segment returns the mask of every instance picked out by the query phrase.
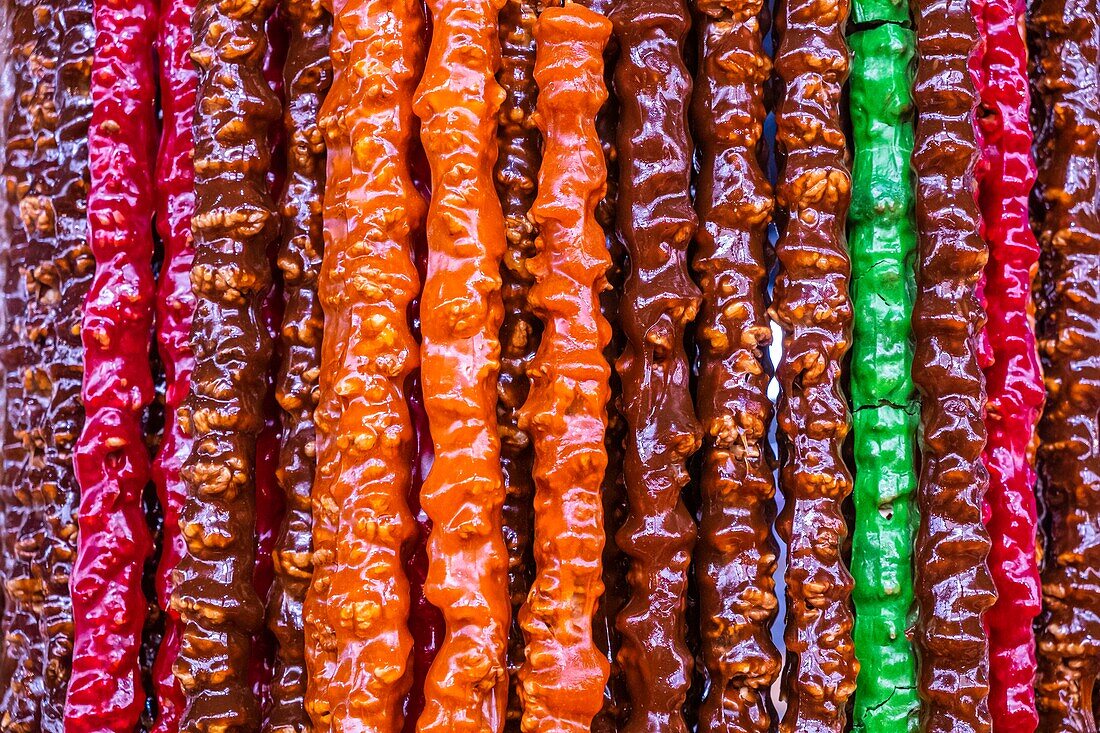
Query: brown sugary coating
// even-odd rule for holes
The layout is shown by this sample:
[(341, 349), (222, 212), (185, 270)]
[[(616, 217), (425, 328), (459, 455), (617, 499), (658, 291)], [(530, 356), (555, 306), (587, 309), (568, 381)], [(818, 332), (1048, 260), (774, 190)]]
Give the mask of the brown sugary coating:
[(194, 446), (182, 470), (188, 493), (180, 513), (180, 525), (188, 550), (177, 566), (171, 604), (184, 622), (180, 653), (174, 669), (187, 698), (180, 729), (197, 733), (255, 731), (261, 722), (248, 677), (251, 642), (263, 619), (263, 607), (252, 584), (255, 549), (255, 441), (263, 426), (268, 364), (272, 345), (262, 314), (262, 300), (270, 288), (272, 273), (267, 251), (278, 231), (278, 219), (266, 182), (270, 161), (268, 131), (280, 113), (278, 101), (261, 74), (266, 45), (265, 24), (274, 7), (274, 0), (241, 3), (201, 0), (192, 18), (193, 57), (199, 72), (194, 156), (196, 209), (192, 221), (196, 253), (190, 278), (197, 299), (190, 337), (195, 356), (190, 393), (179, 415), (194, 438)]
[(765, 251), (773, 206), (772, 190), (757, 157), (765, 112), (763, 94), (772, 65), (762, 46), (763, 3), (758, 0), (714, 0), (697, 4), (704, 14), (699, 31), (700, 64), (692, 110), (701, 161), (696, 204), (701, 223), (696, 235), (697, 249), (693, 265), (704, 294), (696, 338), (699, 349), (699, 380), (695, 396), (704, 433), (699, 541), (694, 554), (701, 624), (701, 661), (709, 685), (699, 711), (701, 727), (711, 731), (769, 731), (774, 715), (769, 689), (779, 675), (781, 658), (770, 636), (778, 606), (773, 582), (777, 550), (770, 528), (775, 514), (772, 462), (766, 434), (773, 410), (767, 393), (771, 367), (767, 352), (772, 336), (766, 309), (768, 267)]
[(1037, 651), (1039, 666), (1036, 698), (1041, 730), (1062, 733), (1095, 733), (1096, 680), (1100, 669), (1100, 454), (1096, 438), (1097, 415), (1100, 410), (1100, 282), (1100, 214), (1096, 197), (1100, 148), (1100, 97), (1094, 76), (1100, 60), (1100, 41), (1096, 34), (1100, 11), (1095, 2), (1045, 0), (1032, 7), (1029, 30), (1033, 46), (1033, 77), (1038, 99), (1036, 149), (1039, 173), (1034, 197), (1038, 215), (1033, 223), (1043, 248), (1037, 297), (1039, 308), (1038, 332), (1049, 398), (1040, 425), (1039, 463), (1041, 497), (1049, 524), (1042, 566), (1043, 610), (1038, 620)]
[(986, 318), (975, 289), (987, 260), (987, 248), (980, 235), (974, 176), (977, 153), (974, 119), (977, 96), (968, 70), (971, 56), (980, 43), (969, 4), (955, 0), (921, 0), (915, 4), (918, 61), (913, 89), (917, 115), (912, 163), (916, 178), (916, 211), (918, 234), (917, 290), (912, 323), (915, 342), (914, 379), (922, 397), (921, 442), (922, 463), (917, 494), (920, 519), (915, 550), (915, 592), (918, 610), (914, 639), (919, 658), (918, 673), (922, 729), (932, 732), (989, 732), (991, 724), (988, 703), (988, 642), (982, 616), (994, 602), (993, 582), (985, 562), (991, 542), (982, 520), (982, 505), (989, 475), (980, 457), (987, 439), (983, 415), (987, 396), (978, 357), (978, 338)]

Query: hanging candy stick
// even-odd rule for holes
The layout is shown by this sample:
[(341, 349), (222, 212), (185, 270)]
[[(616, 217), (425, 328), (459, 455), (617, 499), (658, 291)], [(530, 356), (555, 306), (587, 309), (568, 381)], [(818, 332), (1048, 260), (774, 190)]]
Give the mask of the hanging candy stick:
[(180, 728), (192, 732), (221, 727), (246, 731), (257, 730), (261, 720), (248, 675), (253, 636), (262, 622), (262, 605), (253, 585), (255, 557), (255, 441), (263, 426), (263, 409), (271, 341), (262, 321), (262, 303), (272, 280), (267, 248), (277, 233), (276, 213), (266, 185), (269, 164), (268, 129), (278, 116), (278, 101), (262, 77), (266, 21), (273, 9), (273, 0), (241, 4), (200, 0), (191, 19), (194, 38), (192, 57), (199, 69), (196, 124), (194, 129), (195, 213), (192, 222), (196, 251), (191, 277), (197, 300), (190, 337), (195, 359), (189, 394), (181, 416), (195, 443), (182, 469), (187, 491), (179, 519), (188, 550), (178, 563), (171, 604), (183, 621), (182, 642), (174, 670), (188, 698)]
[(1094, 2), (1067, 3), (1044, 1), (1032, 7), (1029, 28), (1035, 53), (1033, 71), (1037, 102), (1036, 129), (1038, 177), (1034, 202), (1042, 254), (1037, 296), (1040, 316), (1038, 330), (1048, 398), (1039, 427), (1039, 469), (1047, 529), (1042, 568), (1043, 610), (1037, 622), (1038, 675), (1036, 697), (1041, 731), (1053, 733), (1096, 733), (1096, 688), (1100, 664), (1100, 543), (1096, 529), (1100, 524), (1100, 452), (1096, 437), (1100, 397), (1100, 375), (1097, 371), (1100, 313), (1097, 272), (1100, 267), (1100, 217), (1097, 210), (1100, 125), (1100, 94), (1095, 79), (1100, 58), (1100, 10)]
[(424, 591), (429, 601), (444, 612), (446, 634), (425, 683), (425, 707), (419, 723), (421, 733), (500, 730), (504, 724), (507, 696), (506, 646), (510, 612), (507, 583), (507, 554), (502, 535), (502, 506), (505, 492), (500, 467), (495, 398), (500, 349), (498, 335), (503, 316), (499, 265), (505, 251), (505, 223), (491, 178), (496, 152), (496, 119), (504, 94), (494, 75), (499, 64), (496, 30), (502, 0), (431, 0), (433, 36), (423, 78), (416, 93), (415, 110), (422, 122), (421, 138), (432, 173), (432, 201), (428, 219), (428, 269), (422, 297), (422, 376), (425, 405), (435, 446), (435, 459), (422, 491), (422, 504), (433, 524), (428, 546), (429, 568)]
[(922, 398), (921, 442), (922, 464), (917, 493), (920, 521), (915, 550), (915, 592), (919, 608), (914, 640), (919, 655), (918, 680), (923, 731), (989, 731), (988, 684), (988, 645), (982, 615), (994, 602), (993, 584), (986, 563), (990, 541), (982, 521), (982, 506), (988, 475), (980, 459), (987, 438), (984, 424), (985, 390), (979, 364), (979, 336), (985, 319), (976, 290), (988, 253), (979, 233), (979, 212), (973, 193), (977, 151), (974, 126), (975, 91), (967, 68), (979, 41), (969, 6), (942, 0), (923, 0), (915, 5), (918, 61), (913, 89), (917, 115), (912, 165), (916, 175), (916, 209), (918, 233), (917, 291), (913, 319), (915, 346), (914, 379)]
[(75, 472), (81, 488), (77, 558), (73, 571), (74, 655), (65, 716), (65, 730), (130, 732), (137, 724), (145, 702), (138, 663), (146, 606), (142, 583), (143, 564), (153, 549), (141, 497), (150, 478), (150, 463), (145, 437), (144, 412), (153, 399), (153, 379), (149, 359), (154, 306), (152, 153), (156, 123), (153, 42), (156, 30), (156, 9), (152, 1), (95, 0), (97, 40), (91, 74), (93, 107), (89, 142), (91, 187), (88, 202), (91, 253), (97, 264), (83, 312), (84, 378), (82, 397), (87, 419), (75, 449)]
[(918, 707), (915, 652), (906, 634), (913, 602), (912, 548), (915, 532), (916, 448), (919, 408), (912, 378), (913, 351), (910, 337), (916, 241), (910, 162), (913, 145), (913, 109), (910, 89), (915, 40), (905, 10), (864, 1), (855, 3), (853, 13), (863, 25), (849, 36), (852, 58), (850, 93), (854, 148), (852, 199), (849, 221), (854, 321), (851, 366), (855, 476), (853, 488), (855, 516), (852, 538), (853, 599), (856, 612), (853, 640), (861, 667), (855, 693), (853, 717), (857, 726), (868, 733), (906, 730)]
[(991, 477), (986, 499), (991, 516), (988, 523), (992, 544), (989, 562), (998, 598), (986, 617), (990, 647), (990, 711), (994, 730), (1005, 733), (1031, 733), (1037, 725), (1034, 686), (1036, 667), (1032, 624), (1040, 609), (1040, 588), (1036, 550), (1037, 516), (1035, 496), (1036, 428), (1045, 394), (1036, 344), (1031, 282), (1038, 265), (1039, 247), (1029, 225), (1029, 196), (1036, 174), (1032, 153), (1032, 134), (1028, 118), (1031, 101), (1027, 73), (1027, 51), (1023, 34), (1024, 4), (1016, 0), (985, 0), (982, 22), (987, 36), (982, 66), (980, 130), (987, 167), (978, 176), (979, 199), (990, 256), (984, 272), (988, 320), (985, 328), (993, 362), (986, 370), (988, 442), (982, 457)]
[(544, 326), (543, 337), (530, 369), (531, 391), (520, 413), (520, 427), (528, 431), (534, 443), (535, 580), (518, 617), (526, 640), (526, 658), (519, 672), (524, 731), (589, 731), (602, 704), (610, 664), (594, 643), (592, 622), (602, 591), (603, 518), (600, 491), (607, 459), (604, 443), (610, 368), (602, 353), (610, 340), (610, 327), (600, 312), (599, 292), (607, 287), (606, 273), (611, 260), (594, 212), (604, 193), (606, 171), (594, 120), (606, 97), (602, 53), (612, 28), (607, 18), (576, 4), (544, 10), (534, 28), (538, 51), (534, 77), (540, 91), (535, 120), (545, 141), (538, 179), (539, 192), (530, 213), (540, 232), (534, 257), (527, 262), (534, 279), (529, 301)]
[(763, 94), (772, 66), (762, 46), (763, 3), (753, 0), (713, 0), (698, 4), (704, 14), (700, 32), (700, 66), (692, 109), (701, 162), (696, 204), (701, 224), (696, 234), (698, 247), (693, 264), (704, 294), (697, 334), (699, 349), (698, 409), (704, 432), (699, 540), (695, 563), (701, 621), (701, 660), (708, 685), (700, 710), (700, 726), (708, 730), (769, 731), (775, 712), (770, 700), (770, 688), (779, 675), (781, 658), (770, 636), (778, 605), (773, 580), (777, 550), (771, 531), (775, 490), (767, 432), (773, 409), (766, 393), (771, 371), (767, 350), (772, 338), (766, 310), (768, 268), (765, 250), (773, 205), (772, 190), (757, 158), (765, 111)]

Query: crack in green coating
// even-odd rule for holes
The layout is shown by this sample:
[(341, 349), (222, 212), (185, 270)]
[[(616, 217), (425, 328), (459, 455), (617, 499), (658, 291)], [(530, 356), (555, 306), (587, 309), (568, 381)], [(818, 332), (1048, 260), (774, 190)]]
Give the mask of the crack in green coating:
[[(910, 163), (914, 139), (911, 87), (915, 42), (913, 31), (893, 21), (853, 33), (848, 37), (852, 53), (850, 99), (855, 148), (849, 238), (853, 274), (852, 289), (855, 318), (851, 368), (855, 473), (854, 490), (855, 514), (852, 565), (856, 614), (854, 637), (856, 654), (861, 664), (854, 701), (855, 730), (871, 733), (894, 733), (917, 730), (916, 660), (905, 633), (913, 600), (912, 549), (917, 520), (913, 496), (916, 486), (916, 433), (920, 416), (911, 375), (913, 356), (910, 325), (914, 296), (914, 258), (916, 245)], [(864, 0), (855, 4), (857, 18), (864, 20), (909, 21), (903, 4), (898, 18), (889, 0)]]

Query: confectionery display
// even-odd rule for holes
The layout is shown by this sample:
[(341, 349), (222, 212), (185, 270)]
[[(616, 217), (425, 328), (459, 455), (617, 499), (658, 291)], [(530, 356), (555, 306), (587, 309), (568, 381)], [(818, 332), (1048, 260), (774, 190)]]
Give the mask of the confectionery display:
[(0, 0), (0, 284), (0, 421), (0, 733), (1096, 733), (1100, 725), (1100, 3), (1086, 0)]

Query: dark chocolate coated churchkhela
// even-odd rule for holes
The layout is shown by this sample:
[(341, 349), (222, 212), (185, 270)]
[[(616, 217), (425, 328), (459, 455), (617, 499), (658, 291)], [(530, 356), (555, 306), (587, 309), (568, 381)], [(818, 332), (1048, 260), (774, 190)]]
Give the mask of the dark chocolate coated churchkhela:
[(1097, 437), (1097, 416), (1100, 411), (1100, 217), (1097, 188), (1100, 183), (1100, 91), (1095, 80), (1100, 59), (1100, 11), (1095, 0), (1044, 0), (1033, 5), (1030, 21), (1038, 115), (1036, 156), (1039, 170), (1035, 201), (1040, 209), (1036, 227), (1042, 251), (1038, 297), (1040, 350), (1044, 362), (1048, 400), (1040, 425), (1039, 469), (1048, 530), (1042, 567), (1043, 609), (1037, 624), (1038, 681), (1036, 699), (1043, 732), (1094, 733), (1098, 726), (1093, 711), (1100, 660), (1100, 452)]
[(694, 265), (704, 297), (697, 329), (699, 376), (697, 403), (704, 436), (699, 535), (695, 563), (702, 637), (701, 657), (708, 686), (699, 713), (701, 731), (769, 731), (774, 714), (769, 689), (779, 674), (781, 658), (770, 636), (777, 608), (773, 577), (777, 550), (771, 531), (775, 490), (767, 432), (773, 410), (767, 392), (771, 368), (767, 350), (772, 338), (766, 310), (767, 268), (765, 245), (773, 207), (772, 189), (757, 159), (765, 111), (763, 93), (772, 65), (762, 46), (763, 3), (759, 0), (702, 0), (696, 5), (703, 14), (699, 31), (700, 65), (693, 103), (693, 120), (701, 162), (696, 203), (700, 219)]
[(147, 607), (142, 582), (144, 566), (154, 547), (141, 500), (150, 476), (150, 459), (145, 437), (144, 413), (155, 397), (150, 359), (155, 283), (153, 271), (153, 157), (157, 121), (153, 42), (156, 30), (156, 7), (152, 0), (95, 0), (96, 45), (91, 80), (93, 106), (90, 146), (91, 189), (88, 202), (88, 225), (96, 272), (84, 307), (82, 329), (85, 368), (82, 395), (87, 416), (76, 447), (74, 466), (81, 490), (78, 554), (71, 581), (75, 629), (73, 665), (65, 716), (65, 730), (74, 732), (113, 731), (129, 733), (137, 726), (144, 704), (139, 655)]
[(314, 411), (317, 403), (323, 316), (316, 286), (323, 248), (323, 197), (325, 174), (325, 142), (317, 117), (331, 78), (329, 43), (332, 26), (328, 12), (314, 0), (284, 0), (280, 10), (288, 28), (289, 40), (283, 74), (287, 100), (284, 117), (287, 152), (286, 180), (279, 206), (282, 220), (282, 241), (277, 262), (283, 276), (285, 306), (280, 334), (281, 347), (276, 386), (282, 417), (277, 477), (285, 496), (286, 509), (273, 552), (275, 576), (268, 601), (267, 622), (278, 644), (271, 690), (272, 705), (264, 721), (264, 729), (273, 733), (297, 733), (310, 729), (304, 703), (307, 680), (302, 609), (312, 574), (312, 517), (311, 496), (316, 466)]
[(980, 234), (974, 175), (977, 152), (974, 122), (976, 95), (968, 69), (970, 56), (980, 44), (969, 4), (961, 0), (919, 0), (914, 4), (918, 60), (914, 84), (914, 100), (917, 110), (913, 164), (917, 182), (916, 207), (918, 238), (917, 290), (912, 321), (915, 342), (914, 380), (922, 396), (921, 448), (922, 462), (917, 494), (920, 519), (915, 548), (915, 593), (919, 610), (914, 639), (919, 656), (918, 675), (922, 729), (934, 733), (988, 732), (991, 728), (988, 701), (988, 646), (982, 616), (994, 601), (992, 580), (985, 561), (991, 544), (982, 520), (982, 504), (989, 477), (980, 457), (987, 437), (983, 417), (986, 395), (976, 349), (985, 317), (975, 289), (988, 255)]
[(630, 560), (630, 597), (615, 622), (623, 637), (619, 656), (633, 707), (625, 731), (686, 731), (681, 711), (691, 682), (693, 661), (686, 643), (685, 605), (691, 552), (697, 529), (680, 493), (689, 479), (684, 462), (701, 444), (689, 390), (690, 369), (684, 347), (685, 329), (698, 311), (700, 292), (688, 273), (685, 253), (698, 224), (689, 193), (692, 148), (687, 128), (687, 105), (692, 84), (681, 54), (690, 19), (683, 0), (622, 0), (610, 14), (621, 53), (613, 75), (621, 106), (617, 138), (620, 169), (618, 196), (618, 230), (631, 259), (620, 308), (620, 322), (627, 344), (616, 366), (623, 383), (622, 410), (628, 426), (624, 466), (629, 515), (618, 535), (619, 545)]
[(518, 423), (518, 413), (529, 392), (527, 370), (538, 348), (541, 326), (528, 301), (532, 278), (527, 266), (534, 253), (536, 229), (528, 214), (538, 189), (536, 179), (540, 158), (540, 135), (532, 120), (537, 92), (533, 76), (536, 48), (532, 30), (538, 13), (536, 0), (508, 0), (500, 11), (498, 30), (501, 50), (501, 66), (496, 77), (506, 93), (499, 112), (498, 155), (495, 170), (496, 186), (505, 219), (507, 247), (501, 270), (504, 317), (500, 335), (501, 361), (497, 397), (497, 416), (501, 438), (501, 462), (506, 492), (503, 514), (505, 542), (508, 548), (509, 590), (513, 609), (508, 648), (509, 690), (506, 730), (518, 731), (521, 713), (517, 673), (524, 660), (524, 643), (517, 612), (527, 596), (534, 574), (532, 539), (534, 517), (531, 437)]
[(850, 267), (843, 229), (850, 196), (849, 164), (841, 122), (841, 91), (849, 70), (848, 52), (843, 32), (849, 9), (848, 0), (787, 0), (777, 11), (778, 49), (774, 65), (784, 89), (776, 111), (778, 156), (785, 160), (775, 194), (784, 219), (775, 251), (780, 264), (771, 312), (784, 331), (783, 355), (776, 371), (781, 390), (777, 406), (782, 465), (779, 481), (787, 501), (776, 528), (788, 546), (786, 646), (789, 652), (783, 683), (787, 706), (780, 731), (843, 731), (846, 701), (854, 689), (857, 669), (852, 640), (853, 615), (848, 602), (853, 583), (841, 556), (847, 530), (840, 507), (853, 486), (840, 451), (849, 427), (849, 415), (842, 384), (841, 363), (850, 344), (852, 312), (848, 289)]
[(278, 101), (261, 75), (266, 44), (264, 27), (275, 0), (236, 4), (213, 0), (200, 0), (191, 21), (194, 40), (192, 56), (199, 70), (198, 105), (194, 126), (195, 212), (192, 222), (196, 252), (191, 277), (197, 300), (190, 337), (195, 356), (190, 392), (181, 416), (194, 439), (194, 447), (182, 470), (188, 491), (179, 519), (188, 550), (178, 565), (172, 601), (184, 624), (180, 653), (174, 669), (188, 699), (180, 727), (187, 731), (253, 731), (259, 727), (259, 712), (248, 680), (251, 640), (262, 620), (263, 607), (252, 585), (255, 548), (254, 463), (257, 436), (261, 430), (271, 343), (262, 320), (261, 302), (272, 283), (268, 247), (277, 233), (277, 219), (266, 181), (270, 157), (267, 132), (279, 113)]

